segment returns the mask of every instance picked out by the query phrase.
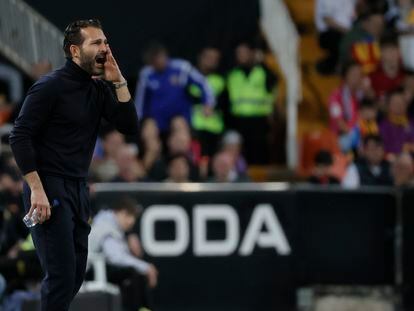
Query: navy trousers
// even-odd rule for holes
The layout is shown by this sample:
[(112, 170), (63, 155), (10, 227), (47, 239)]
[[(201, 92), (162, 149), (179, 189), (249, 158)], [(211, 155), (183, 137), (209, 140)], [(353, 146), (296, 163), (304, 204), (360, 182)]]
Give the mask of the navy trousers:
[[(32, 238), (44, 273), (41, 290), (41, 311), (68, 311), (71, 302), (78, 291), (84, 279), (88, 249), (88, 237), (90, 230), (89, 220), (90, 214), (89, 192), (86, 180), (77, 180), (53, 176), (41, 176), (42, 183), (49, 201), (52, 206), (50, 219), (43, 223), (37, 225), (31, 229)], [(27, 212), (30, 207), (30, 189), (26, 183), (23, 192), (25, 208)]]

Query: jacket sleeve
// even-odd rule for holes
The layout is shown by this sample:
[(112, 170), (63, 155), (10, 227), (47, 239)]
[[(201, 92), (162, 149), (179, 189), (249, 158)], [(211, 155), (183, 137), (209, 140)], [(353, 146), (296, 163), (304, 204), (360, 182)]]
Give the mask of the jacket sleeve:
[(108, 83), (102, 81), (102, 85), (104, 94), (104, 99), (103, 116), (108, 122), (113, 124), (120, 133), (127, 135), (133, 135), (137, 134), (138, 130), (138, 119), (136, 110), (132, 99), (127, 102), (119, 102), (114, 91)]
[(53, 105), (56, 99), (56, 83), (53, 82), (54, 80), (47, 77), (44, 77), (33, 85), (29, 91), (23, 103), (22, 107), (9, 137), (10, 144), (16, 161), (23, 175), (31, 172), (37, 170), (36, 161), (36, 155), (34, 147), (34, 140), (41, 130), (47, 121), (51, 113)]
[(139, 118), (143, 119), (149, 116), (149, 100), (150, 92), (148, 86), (148, 76), (151, 70), (147, 67), (145, 67), (140, 73), (136, 88), (135, 95), (135, 106), (137, 110)]
[(196, 69), (193, 66), (189, 65), (188, 70), (188, 83), (190, 84), (194, 84), (198, 86), (202, 92), (202, 97), (201, 99), (204, 104), (214, 107), (216, 103), (215, 98), (211, 89), (207, 82), (206, 78)]
[(105, 257), (110, 264), (122, 267), (132, 267), (142, 274), (146, 274), (149, 268), (149, 264), (143, 260), (133, 256), (124, 246), (122, 242), (112, 237), (108, 237), (103, 241), (102, 250)]

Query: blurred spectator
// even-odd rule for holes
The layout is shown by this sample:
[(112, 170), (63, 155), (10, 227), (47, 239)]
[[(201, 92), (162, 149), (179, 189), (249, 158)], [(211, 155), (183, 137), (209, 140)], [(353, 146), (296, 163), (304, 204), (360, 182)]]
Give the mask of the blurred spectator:
[(309, 178), (308, 181), (313, 184), (328, 185), (339, 184), (340, 182), (336, 177), (332, 175), (333, 158), (331, 153), (325, 150), (321, 150), (316, 154), (315, 159), (315, 165), (312, 170), (312, 174)]
[(7, 85), (8, 89), (8, 93), (5, 93), (8, 95), (9, 101), (16, 105), (20, 103), (22, 99), (23, 95), (23, 80), (22, 76), (19, 71), (12, 67), (6, 64), (0, 63), (0, 81), (4, 81)]
[(242, 154), (241, 155), (243, 140), (241, 136), (238, 132), (234, 131), (228, 131), (223, 135), (221, 146), (221, 150), (231, 155), (235, 164), (235, 168), (238, 174), (243, 175), (247, 174), (247, 164)]
[(399, 29), (408, 31), (414, 31), (414, 2), (411, 0), (397, 0), (400, 11), (400, 20)]
[(408, 108), (408, 114), (410, 118), (414, 118), (414, 71), (406, 70), (405, 73), (405, 77), (403, 82), (403, 86), (405, 98), (407, 102)]
[(357, 16), (360, 16), (366, 12), (372, 11), (372, 10), (381, 12), (385, 13), (387, 10), (391, 0), (357, 0), (356, 5), (356, 12)]
[(392, 165), (392, 173), (394, 180), (394, 185), (399, 187), (402, 186), (414, 186), (414, 168), (412, 156), (408, 153), (402, 153), (396, 158)]
[(191, 136), (189, 132), (184, 130), (173, 130), (173, 128), (167, 142), (168, 148), (168, 154), (171, 155), (182, 154), (186, 154), (190, 160), (194, 163), (196, 162), (195, 156), (192, 151), (191, 146)]
[[(12, 201), (21, 203), (20, 200), (20, 196), (22, 192), (23, 186), (23, 181), (20, 173), (17, 168), (10, 165), (6, 163), (2, 169), (0, 176), (0, 191)], [(12, 157), (10, 158), (14, 161)]]
[(394, 0), (396, 1), (391, 1), (386, 17), (389, 22), (398, 32), (403, 33), (414, 32), (414, 4), (412, 0)]
[(365, 138), (363, 144), (362, 155), (356, 162), (351, 164), (348, 168), (345, 176), (342, 182), (342, 186), (346, 188), (356, 188), (362, 185), (392, 185), (392, 180), (389, 162), (384, 159), (385, 154), (383, 142), (381, 138), (382, 137), (370, 135)]
[(95, 178), (99, 181), (105, 182), (110, 180), (114, 178), (118, 173), (118, 167), (115, 160), (117, 152), (126, 144), (124, 136), (116, 130), (111, 128), (112, 129), (108, 129), (103, 133), (102, 138), (98, 139), (97, 145), (101, 147), (100, 151), (98, 147), (95, 148), (94, 161), (92, 162), (91, 171)]
[(172, 131), (167, 143), (168, 147), (168, 152), (167, 156), (172, 157), (176, 155), (185, 155), (189, 161), (190, 167), (190, 178), (193, 182), (199, 179), (198, 165), (200, 160), (199, 155), (195, 154), (192, 149), (192, 143), (190, 134), (186, 131)]
[(319, 72), (325, 74), (334, 73), (338, 62), (339, 54), (339, 46), (343, 36), (351, 29), (355, 16), (355, 4), (356, 0), (316, 0), (316, 10), (315, 14), (316, 26), (319, 33), (319, 45), (328, 52), (327, 57), (318, 63), (317, 66)]
[(242, 136), (244, 140), (245, 154), (249, 164), (264, 164), (268, 163), (269, 148), (268, 147), (269, 119), (273, 111), (274, 98), (273, 93), (277, 81), (276, 76), (263, 65), (256, 62), (255, 51), (252, 46), (247, 43), (240, 43), (236, 49), (236, 67), (231, 70), (228, 76), (227, 84), (230, 102), (230, 109), (235, 123), (235, 127)]
[(146, 143), (155, 138), (159, 138), (160, 133), (157, 125), (154, 119), (150, 118), (149, 118), (142, 120), (142, 125), (140, 135), (141, 142), (145, 144)]
[[(18, 106), (13, 106), (7, 99), (6, 93), (3, 93), (1, 89), (1, 84), (0, 87), (0, 126), (4, 125), (6, 123), (10, 123), (12, 118), (13, 112), (16, 108)], [(4, 134), (3, 132), (2, 135)]]
[(246, 176), (238, 174), (235, 168), (235, 164), (232, 155), (227, 152), (220, 152), (214, 156), (212, 164), (213, 176), (209, 181), (214, 182), (246, 182), (250, 180)]
[(32, 65), (30, 74), (33, 80), (35, 81), (52, 70), (52, 65), (49, 61), (45, 60), (42, 60)]
[[(108, 281), (120, 286), (124, 310), (131, 311), (135, 311), (142, 307), (150, 308), (150, 301), (146, 291), (147, 283), (150, 288), (156, 287), (158, 278), (158, 273), (155, 266), (133, 255), (129, 249), (125, 233), (131, 230), (142, 211), (141, 207), (137, 205), (135, 201), (129, 198), (122, 198), (115, 206), (113, 210), (102, 210), (93, 219), (91, 231), (89, 238), (89, 252), (103, 254), (107, 264), (107, 273)], [(147, 281), (142, 277), (146, 275)]]
[(170, 136), (171, 134), (180, 133), (185, 133), (191, 135), (191, 130), (189, 124), (185, 118), (181, 116), (176, 116), (171, 120), (170, 127)]
[[(12, 155), (3, 153), (1, 157), (0, 189), (1, 193), (0, 212), (0, 270), (7, 281), (8, 286), (8, 290), (25, 288), (28, 282), (33, 280), (40, 281), (42, 274), (39, 262), (32, 243), (28, 244), (29, 230), (24, 224), (22, 220), (25, 214), (22, 198), (23, 181), (20, 173), (17, 168), (16, 163)], [(26, 267), (24, 270), (21, 269), (22, 265)]]
[(190, 93), (195, 99), (197, 104), (193, 106), (192, 121), (192, 127), (197, 131), (197, 136), (201, 143), (203, 155), (212, 156), (217, 148), (219, 136), (224, 130), (224, 122), (222, 110), (223, 106), (223, 97), (225, 89), (225, 78), (218, 72), (221, 56), (220, 50), (212, 47), (205, 47), (200, 53), (198, 57), (198, 70), (206, 77), (208, 85), (209, 85), (216, 99), (216, 105), (214, 111), (209, 115), (205, 114), (202, 103), (200, 103), (202, 98), (202, 90), (196, 85), (190, 85)]
[(168, 176), (166, 180), (165, 179), (166, 182), (181, 183), (186, 182), (190, 182), (189, 175), (190, 177), (190, 166), (189, 162), (187, 158), (184, 154), (178, 154), (173, 156), (169, 159), (168, 166)]
[(161, 140), (159, 136), (159, 131), (156, 122), (152, 118), (148, 118), (143, 120), (141, 124), (140, 141), (140, 156), (145, 170), (147, 171), (149, 179), (155, 181), (162, 181), (165, 177), (166, 165), (163, 159), (162, 152), (162, 144)]
[[(33, 285), (39, 284), (44, 275), (30, 235), (28, 235), (26, 239), (19, 242), (18, 247), (13, 248), (13, 255), (10, 251), (7, 255), (0, 257), (0, 270), (7, 283), (7, 292), (13, 295), (15, 290), (29, 289), (28, 290), (33, 289)], [(9, 309), (4, 306), (5, 310), (21, 310), (19, 309)], [(37, 300), (40, 297), (36, 297)]]
[(3, 276), (2, 275), (1, 273), (0, 275), (0, 303), (1, 303), (3, 296), (4, 293), (6, 288), (6, 282)]
[(24, 213), (22, 197), (23, 181), (21, 175), (11, 154), (3, 154), (1, 158), (2, 161), (0, 177), (0, 190), (2, 194), (2, 199), (0, 213), (0, 254), (9, 256), (10, 257), (16, 257), (19, 250), (21, 242), (25, 240), (29, 232), (22, 221)]
[(138, 158), (138, 151), (135, 145), (129, 145), (122, 146), (117, 150), (115, 158), (118, 170), (118, 174), (110, 181), (115, 182), (135, 182), (146, 181), (147, 179), (145, 170), (141, 162)]
[(355, 61), (362, 65), (364, 73), (370, 73), (375, 70), (380, 58), (379, 39), (382, 34), (384, 26), (384, 17), (381, 11), (373, 9), (363, 13), (360, 17), (358, 21), (353, 27), (350, 32), (345, 35), (341, 42), (340, 49), (340, 64), (345, 64), (351, 60)]
[(351, 130), (357, 125), (358, 117), (358, 108), (360, 100), (363, 98), (364, 92), (362, 88), (364, 82), (363, 79), (362, 67), (356, 62), (352, 62), (345, 65), (342, 70), (342, 75), (343, 83), (335, 90), (334, 90), (329, 99), (330, 129), (339, 136), (341, 149), (344, 152), (349, 152), (355, 145), (356, 140), (355, 133)]
[(393, 91), (388, 95), (387, 104), (388, 109), (386, 118), (380, 123), (380, 130), (381, 136), (384, 142), (384, 145), (387, 156), (394, 156), (404, 151), (409, 151), (413, 150), (414, 138), (414, 123), (409, 118), (407, 110), (407, 103), (405, 98), (403, 89), (400, 88)]
[(142, 247), (141, 242), (137, 233), (133, 232), (128, 232), (127, 236), (127, 240), (128, 246), (130, 250), (133, 255), (139, 258), (143, 258), (144, 256), (144, 252)]
[(364, 98), (360, 103), (358, 115), (358, 120), (357, 124), (355, 128), (357, 138), (357, 142), (355, 147), (359, 147), (361, 141), (363, 141), (365, 137), (372, 135), (379, 135), (379, 126), (377, 121), (378, 113), (378, 109), (376, 104), (372, 99)]
[(394, 36), (385, 36), (381, 41), (380, 46), (381, 52), (380, 63), (375, 71), (369, 76), (372, 88), (377, 98), (383, 98), (389, 92), (401, 86), (404, 80), (404, 72), (402, 65), (399, 46), (398, 43), (398, 39)]
[(170, 136), (183, 134), (183, 136), (190, 137), (190, 155), (191, 155), (190, 159), (194, 164), (198, 165), (201, 159), (201, 146), (200, 142), (196, 139), (192, 138), (191, 134), (191, 130), (188, 123), (186, 119), (180, 116), (176, 116), (178, 117), (174, 117), (171, 121), (170, 132)]
[(135, 101), (139, 117), (144, 118), (150, 117), (155, 120), (161, 133), (164, 134), (168, 131), (172, 118), (176, 116), (183, 116), (191, 124), (191, 111), (192, 101), (188, 93), (188, 87), (191, 85), (197, 85), (201, 91), (201, 101), (204, 106), (204, 112), (208, 115), (212, 113), (212, 108), (215, 104), (214, 97), (205, 79), (189, 62), (178, 59), (170, 59), (166, 48), (158, 44), (154, 44), (146, 50), (145, 60), (148, 65), (141, 70), (136, 92)]
[(18, 253), (21, 249), (21, 245), (26, 238), (29, 232), (22, 221), (22, 219), (24, 216), (24, 212), (21, 201), (19, 197), (15, 198), (6, 195), (4, 205), (5, 203), (5, 208), (1, 211), (0, 218), (0, 228), (2, 228), (0, 231), (0, 255), (5, 255), (10, 258), (17, 258)]

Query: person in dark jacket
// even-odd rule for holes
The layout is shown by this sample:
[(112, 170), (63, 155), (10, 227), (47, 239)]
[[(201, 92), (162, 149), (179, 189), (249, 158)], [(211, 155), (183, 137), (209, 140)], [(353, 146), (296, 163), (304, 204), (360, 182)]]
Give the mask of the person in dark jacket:
[(333, 176), (331, 172), (333, 164), (333, 159), (332, 155), (329, 151), (325, 150), (320, 150), (315, 156), (315, 165), (312, 171), (312, 175), (308, 178), (308, 182), (313, 184), (326, 185), (334, 185), (340, 183), (337, 177)]
[(42, 311), (66, 311), (83, 282), (87, 256), (87, 244), (90, 227), (88, 220), (90, 216), (89, 196), (86, 179), (102, 117), (112, 124), (123, 134), (131, 135), (136, 134), (138, 126), (137, 114), (125, 80), (113, 56), (99, 20), (80, 20), (72, 23), (65, 29), (63, 47), (67, 60), (63, 67), (44, 76), (33, 85), (28, 93), (10, 136), (10, 143), (17, 163), (25, 178), (24, 191), (24, 203), (30, 217), (35, 215), (39, 224), (31, 228), (33, 239), (45, 276), (42, 283), (41, 297)]
[(361, 185), (380, 186), (387, 186), (393, 184), (390, 167), (390, 163), (384, 159), (385, 154), (383, 142), (380, 136), (370, 135), (363, 140), (363, 156), (348, 167), (346, 174), (342, 182), (342, 186), (346, 188), (355, 188)]

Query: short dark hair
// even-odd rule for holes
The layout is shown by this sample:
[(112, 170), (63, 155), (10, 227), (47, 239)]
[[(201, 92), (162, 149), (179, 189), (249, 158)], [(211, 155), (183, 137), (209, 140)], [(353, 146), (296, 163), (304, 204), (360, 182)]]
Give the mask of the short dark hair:
[(155, 41), (153, 41), (149, 43), (144, 50), (143, 57), (144, 62), (148, 64), (149, 63), (154, 59), (154, 57), (162, 53), (168, 53), (168, 50), (165, 45), (164, 46), (161, 42)]
[(178, 159), (184, 159), (188, 166), (190, 166), (190, 161), (187, 155), (183, 153), (179, 153), (172, 155), (167, 159), (168, 167), (174, 161)]
[(124, 211), (128, 214), (132, 215), (136, 217), (140, 214), (141, 214), (143, 209), (141, 205), (138, 204), (136, 200), (128, 196), (123, 196), (125, 197), (121, 197), (113, 207), (112, 209), (116, 212), (119, 212)]
[(383, 146), (383, 142), (382, 138), (378, 135), (367, 135), (363, 140), (363, 145), (366, 146), (368, 145), (368, 143), (372, 142), (379, 146)]
[(95, 28), (102, 29), (101, 22), (97, 19), (88, 19), (86, 20), (78, 20), (71, 23), (67, 26), (64, 32), (63, 49), (67, 58), (72, 58), (70, 50), (70, 45), (80, 45), (83, 43), (84, 39), (81, 33), (81, 29), (89, 27), (93, 27)]
[(386, 1), (380, 1), (376, 0), (374, 1), (378, 3), (373, 3), (369, 4), (367, 10), (364, 11), (359, 14), (358, 19), (360, 22), (368, 20), (370, 18), (375, 15), (383, 15), (383, 17), (387, 10), (387, 6)]
[(369, 98), (365, 97), (361, 100), (359, 107), (360, 110), (365, 109), (377, 109), (377, 105), (375, 101)]
[(238, 42), (238, 44), (236, 45), (236, 49), (241, 46), (246, 46), (248, 49), (253, 50), (257, 48), (257, 45), (252, 41), (254, 40), (245, 40)]
[(381, 37), (380, 42), (380, 46), (381, 48), (392, 47), (399, 48), (398, 35), (398, 34), (391, 32), (389, 33), (387, 33)]
[(404, 93), (404, 88), (400, 86), (398, 87), (397, 87), (393, 89), (386, 94), (387, 103), (389, 103), (390, 100), (393, 96), (398, 95), (402, 95), (403, 97)]
[(333, 158), (331, 152), (327, 150), (321, 150), (315, 155), (315, 159), (314, 160), (316, 165), (320, 165), (331, 166), (333, 163)]
[(414, 70), (410, 70), (412, 69), (405, 68), (404, 71), (404, 75), (407, 76), (414, 76)]
[(348, 73), (353, 67), (357, 67), (361, 68), (361, 64), (353, 60), (349, 60), (351, 61), (348, 61), (341, 66), (340, 71), (342, 78), (345, 78)]

